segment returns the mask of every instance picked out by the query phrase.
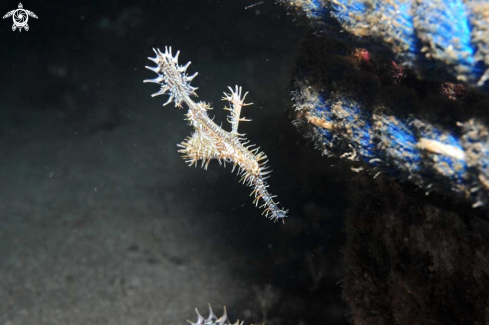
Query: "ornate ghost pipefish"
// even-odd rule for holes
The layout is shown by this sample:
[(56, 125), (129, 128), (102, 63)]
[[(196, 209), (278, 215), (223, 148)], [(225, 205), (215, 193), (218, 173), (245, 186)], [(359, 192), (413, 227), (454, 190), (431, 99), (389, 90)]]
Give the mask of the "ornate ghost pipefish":
[(189, 96), (198, 96), (194, 91), (198, 88), (190, 86), (190, 82), (198, 73), (188, 76), (186, 71), (191, 62), (183, 66), (178, 65), (179, 50), (173, 57), (171, 47), (165, 47), (164, 53), (159, 50), (153, 49), (156, 54), (155, 58), (148, 57), (158, 66), (146, 68), (158, 74), (156, 78), (143, 81), (161, 84), (161, 89), (151, 97), (168, 94), (169, 98), (163, 105), (167, 105), (173, 101), (176, 107), (181, 108), (184, 102), (188, 107), (186, 118), (195, 130), (190, 137), (186, 138), (179, 146), (184, 159), (191, 166), (201, 160), (201, 166), (207, 169), (211, 159), (216, 159), (220, 164), (233, 163), (233, 170), (237, 167), (242, 182), (253, 188), (254, 202), (256, 206), (261, 199), (261, 207), (265, 208), (263, 212), (270, 219), (276, 221), (280, 219), (284, 221), (287, 211), (279, 208), (272, 195), (267, 190), (268, 186), (265, 180), (269, 177), (266, 164), (269, 160), (263, 161), (268, 157), (259, 148), (251, 149), (255, 145), (248, 145), (249, 141), (242, 134), (238, 133), (238, 126), (240, 121), (251, 121), (240, 117), (241, 108), (252, 103), (243, 103), (247, 93), (242, 96), (242, 87), (236, 86), (234, 90), (229, 86), (230, 93), (224, 93), (222, 100), (228, 101), (231, 107), (223, 109), (230, 111), (228, 121), (233, 129), (229, 132), (224, 130), (220, 127), (207, 115), (207, 111), (212, 109), (206, 102), (194, 102)]

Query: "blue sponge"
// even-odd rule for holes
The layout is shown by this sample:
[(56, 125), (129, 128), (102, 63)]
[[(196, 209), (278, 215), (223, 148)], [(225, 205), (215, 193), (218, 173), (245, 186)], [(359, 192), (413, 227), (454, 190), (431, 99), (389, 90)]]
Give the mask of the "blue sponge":
[(365, 50), (356, 49), (336, 40), (312, 36), (304, 41), (301, 48), (294, 83), (293, 99), (296, 118), (295, 124), (317, 143), (325, 154), (338, 156), (349, 160), (358, 165), (354, 170), (365, 169), (376, 176), (380, 174), (416, 184), (428, 193), (433, 191), (449, 196), (469, 200), (474, 207), (489, 207), (489, 130), (487, 122), (488, 112), (477, 107), (489, 107), (489, 100), (487, 96), (462, 90), (458, 95), (446, 89), (456, 86), (418, 80), (389, 60), (373, 60)]
[[(374, 0), (279, 0), (300, 14), (308, 17), (314, 28), (328, 35), (338, 38), (353, 37), (370, 51), (389, 53), (401, 64), (413, 69), (421, 78), (432, 80), (460, 82), (489, 92), (489, 2), (485, 0), (395, 0), (390, 1)], [(349, 33), (340, 34), (340, 29)]]

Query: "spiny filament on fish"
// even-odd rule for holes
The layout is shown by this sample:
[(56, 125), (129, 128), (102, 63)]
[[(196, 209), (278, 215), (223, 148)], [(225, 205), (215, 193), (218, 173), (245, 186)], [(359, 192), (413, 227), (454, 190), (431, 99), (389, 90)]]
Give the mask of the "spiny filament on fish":
[(197, 308), (195, 310), (198, 318), (196, 322), (195, 323), (190, 321), (187, 322), (191, 324), (192, 325), (243, 325), (243, 321), (241, 322), (238, 320), (233, 324), (229, 321), (226, 310), (226, 307), (224, 307), (224, 312), (222, 316), (218, 318), (213, 312), (212, 308), (211, 307), (209, 303), (209, 315), (206, 319), (200, 314)]
[(189, 106), (185, 117), (193, 127), (194, 131), (191, 136), (186, 138), (179, 146), (184, 159), (191, 166), (201, 161), (201, 166), (207, 169), (211, 159), (217, 160), (220, 165), (232, 162), (233, 166), (232, 172), (237, 167), (242, 182), (253, 188), (254, 202), (257, 206), (261, 198), (263, 214), (275, 221), (285, 218), (287, 211), (279, 208), (272, 195), (267, 190), (268, 186), (266, 182), (267, 176), (271, 171), (266, 170), (267, 156), (257, 148), (252, 149), (255, 145), (248, 145), (249, 141), (245, 139), (243, 134), (238, 133), (239, 122), (251, 121), (240, 116), (242, 107), (252, 104), (243, 102), (248, 93), (242, 94), (242, 87), (229, 88), (229, 93), (224, 92), (223, 100), (229, 102), (229, 107), (223, 108), (231, 112), (227, 119), (231, 126), (231, 132), (225, 131), (219, 126), (207, 115), (207, 111), (212, 109), (206, 102), (195, 102), (189, 97), (196, 96), (197, 87), (191, 87), (190, 82), (198, 73), (189, 76), (186, 71), (191, 62), (183, 66), (178, 65), (179, 50), (173, 57), (171, 47), (165, 47), (165, 52), (153, 49), (157, 57), (148, 57), (158, 66), (146, 68), (158, 74), (156, 78), (143, 81), (162, 85), (160, 90), (152, 95), (152, 97), (168, 94), (169, 98), (163, 105), (167, 105), (173, 101), (176, 107), (182, 108), (182, 102)]

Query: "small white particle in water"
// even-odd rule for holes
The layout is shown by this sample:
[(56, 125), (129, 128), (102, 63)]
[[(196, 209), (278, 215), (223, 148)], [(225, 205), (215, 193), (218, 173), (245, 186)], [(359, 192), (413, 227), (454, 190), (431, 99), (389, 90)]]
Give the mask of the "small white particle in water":
[(255, 10), (255, 14), (258, 15), (260, 15), (260, 10)]
[(165, 200), (170, 201), (172, 200), (174, 196), (172, 192), (167, 191), (167, 193), (166, 191), (164, 195), (165, 199)]
[(55, 174), (55, 172), (54, 171), (50, 171), (49, 173), (49, 177), (52, 178)]
[(95, 186), (94, 191), (97, 192), (97, 188)]

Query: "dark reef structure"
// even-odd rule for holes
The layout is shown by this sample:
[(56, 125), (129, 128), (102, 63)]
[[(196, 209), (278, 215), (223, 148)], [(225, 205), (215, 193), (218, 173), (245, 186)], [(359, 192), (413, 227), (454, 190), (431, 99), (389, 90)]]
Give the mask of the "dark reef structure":
[(343, 295), (351, 310), (351, 317), (355, 325), (374, 324), (489, 324), (489, 223), (484, 217), (463, 209), (447, 209), (434, 202), (426, 202), (411, 190), (383, 178), (374, 180), (368, 177), (359, 177), (350, 183), (352, 190), (352, 204), (346, 216), (347, 244), (344, 253), (345, 278)]

